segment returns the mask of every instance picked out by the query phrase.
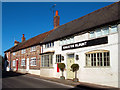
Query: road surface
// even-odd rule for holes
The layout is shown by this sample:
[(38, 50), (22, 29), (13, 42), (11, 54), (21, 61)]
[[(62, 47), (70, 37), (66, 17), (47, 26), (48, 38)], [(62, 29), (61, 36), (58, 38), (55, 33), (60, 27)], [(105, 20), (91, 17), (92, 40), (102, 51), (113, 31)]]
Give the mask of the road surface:
[(9, 72), (6, 73), (3, 73), (2, 78), (2, 86), (3, 90), (6, 88), (14, 88), (12, 89), (17, 88), (25, 88), (23, 89), (28, 88), (42, 88), (40, 90), (43, 88), (43, 89), (47, 88), (53, 90), (53, 89), (56, 90), (54, 89), (60, 90), (58, 89), (66, 90), (70, 90), (75, 87), (69, 85), (65, 85), (60, 83), (55, 82), (42, 79), (33, 77), (30, 77), (24, 74)]

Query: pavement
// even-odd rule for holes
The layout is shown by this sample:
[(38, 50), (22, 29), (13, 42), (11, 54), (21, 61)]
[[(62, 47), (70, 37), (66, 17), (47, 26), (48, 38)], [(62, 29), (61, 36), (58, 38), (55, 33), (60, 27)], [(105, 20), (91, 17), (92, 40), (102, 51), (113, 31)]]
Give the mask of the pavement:
[[(39, 87), (46, 88), (46, 85), (45, 87), (43, 86), (47, 84), (48, 85), (47, 88), (53, 87), (56, 88), (66, 88), (66, 87), (70, 89), (68, 90), (120, 90), (117, 88), (111, 87), (100, 85), (93, 84), (89, 83), (81, 82), (74, 82), (71, 80), (64, 80), (57, 78), (49, 77), (45, 77), (37, 75), (29, 74), (21, 74), (23, 73), (13, 72), (16, 73), (15, 76), (23, 75), (21, 76), (23, 77), (17, 77), (20, 79), (25, 79), (24, 84), (24, 85), (21, 85), (26, 87), (25, 85), (27, 82), (25, 81), (29, 80), (29, 81), (33, 80), (33, 82), (37, 83), (35, 82), (39, 80), (40, 81), (42, 82), (37, 82), (38, 86), (37, 84), (36, 87), (41, 88)], [(7, 75), (4, 74), (3, 78), (6, 78), (14, 76), (14, 75), (9, 73), (7, 73)], [(2, 86), (7, 87), (5, 85)], [(32, 86), (32, 83), (28, 83), (31, 84)], [(11, 72), (12, 73), (14, 73), (12, 72)], [(31, 89), (31, 86), (30, 87)]]
[(31, 77), (40, 78), (46, 80), (53, 81), (59, 83), (65, 84), (66, 85), (70, 85), (76, 87), (83, 88), (91, 90), (96, 89), (94, 90), (99, 90), (97, 89), (102, 90), (120, 90), (120, 89), (113, 87), (101, 85), (94, 84), (90, 83), (82, 82), (73, 82), (73, 80), (68, 79), (70, 80), (67, 79), (63, 80), (59, 78), (49, 77), (45, 77), (38, 75), (30, 74), (26, 74), (26, 75)]

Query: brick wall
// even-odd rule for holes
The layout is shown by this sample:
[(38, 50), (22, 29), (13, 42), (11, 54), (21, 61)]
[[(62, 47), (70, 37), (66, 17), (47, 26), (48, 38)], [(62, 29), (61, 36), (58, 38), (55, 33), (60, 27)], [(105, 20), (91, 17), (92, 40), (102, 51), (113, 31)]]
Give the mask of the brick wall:
[[(41, 49), (40, 45), (37, 45), (36, 47), (36, 51), (32, 51), (31, 53), (31, 47), (25, 49), (26, 51), (26, 53), (22, 54), (21, 51), (23, 50), (16, 51), (14, 56), (12, 52), (11, 55), (11, 68), (17, 68), (15, 67), (17, 66), (13, 67), (13, 60), (19, 59), (18, 60), (18, 69), (26, 69), (27, 63), (27, 59), (28, 57), (30, 61), (29, 62), (29, 69), (39, 70), (40, 68), (40, 54), (39, 56), (40, 52), (40, 47)], [(36, 66), (31, 66), (31, 63), (30, 62), (32, 57), (36, 57)], [(25, 66), (21, 66), (21, 59), (22, 59), (25, 58)]]

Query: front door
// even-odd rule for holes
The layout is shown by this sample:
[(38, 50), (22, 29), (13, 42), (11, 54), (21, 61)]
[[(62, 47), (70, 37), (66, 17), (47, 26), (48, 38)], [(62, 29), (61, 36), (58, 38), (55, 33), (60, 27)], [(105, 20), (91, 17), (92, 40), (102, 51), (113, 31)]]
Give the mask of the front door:
[(16, 71), (18, 71), (18, 59), (16, 59)]
[(74, 54), (68, 54), (67, 57), (67, 79), (73, 79), (74, 78), (74, 74), (72, 70), (71, 72), (71, 65), (74, 64)]
[(29, 71), (29, 58), (27, 58), (27, 64), (26, 71)]

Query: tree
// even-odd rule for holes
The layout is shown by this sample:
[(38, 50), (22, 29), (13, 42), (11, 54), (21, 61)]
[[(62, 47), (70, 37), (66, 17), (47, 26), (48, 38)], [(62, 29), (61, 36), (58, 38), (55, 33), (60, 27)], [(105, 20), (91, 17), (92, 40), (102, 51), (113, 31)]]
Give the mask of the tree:
[(63, 74), (65, 68), (65, 64), (63, 63), (59, 63), (58, 66), (61, 71), (62, 71), (62, 76), (59, 78), (64, 79), (65, 79), (64, 75)]
[(75, 78), (73, 78), (73, 81), (78, 82), (79, 80), (77, 77), (77, 72), (79, 69), (79, 65), (77, 64), (72, 64), (71, 67), (73, 72), (75, 72)]

